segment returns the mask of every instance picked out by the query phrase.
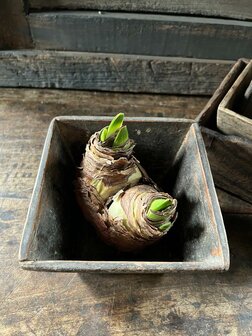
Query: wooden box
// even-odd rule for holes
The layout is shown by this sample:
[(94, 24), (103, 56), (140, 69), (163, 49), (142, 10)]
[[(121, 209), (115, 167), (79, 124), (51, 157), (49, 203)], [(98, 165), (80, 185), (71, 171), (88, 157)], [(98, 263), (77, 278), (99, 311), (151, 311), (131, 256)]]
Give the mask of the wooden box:
[(219, 105), (236, 80), (248, 64), (248, 60), (240, 59), (236, 63), (220, 85), (214, 94), (196, 120), (200, 124), (207, 151), (210, 164), (216, 186), (248, 202), (252, 203), (252, 142), (242, 137), (234, 135), (226, 135), (217, 129), (217, 110)]
[(130, 135), (136, 142), (135, 154), (150, 175), (164, 190), (169, 192), (178, 199), (178, 218), (172, 229), (161, 241), (137, 254), (118, 252), (100, 241), (91, 225), (85, 222), (76, 202), (74, 194), (74, 181), (76, 177), (76, 168), (79, 164), (87, 142), (91, 134), (105, 126), (111, 118), (105, 117), (58, 117), (51, 122), (46, 140), (23, 235), (20, 251), (20, 257), (21, 267), (25, 269), (52, 271), (70, 271), (77, 272), (90, 271), (105, 272), (162, 273), (171, 271), (224, 270), (229, 269), (229, 251), (223, 221), (214, 186), (203, 142), (198, 125), (191, 120), (183, 119), (153, 118), (132, 118), (126, 119)]
[(248, 89), (252, 88), (252, 69), (252, 60), (245, 68), (241, 73), (232, 86), (220, 104), (218, 108), (217, 115), (217, 127), (225, 134), (233, 135), (237, 135), (243, 137), (252, 141), (252, 97), (248, 91)]

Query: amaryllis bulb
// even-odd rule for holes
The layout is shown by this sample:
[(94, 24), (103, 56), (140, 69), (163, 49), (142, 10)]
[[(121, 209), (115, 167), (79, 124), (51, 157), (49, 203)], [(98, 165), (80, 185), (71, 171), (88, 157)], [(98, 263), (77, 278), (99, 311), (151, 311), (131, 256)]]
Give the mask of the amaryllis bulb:
[[(139, 185), (134, 187), (127, 191), (120, 191), (114, 196), (111, 204), (108, 209), (108, 213), (111, 220), (119, 222), (122, 221), (122, 224), (128, 227), (139, 225), (140, 222), (143, 222), (145, 226), (151, 225), (161, 231), (168, 231), (172, 227), (175, 216), (177, 201), (167, 194), (168, 197), (164, 197), (165, 193), (161, 193), (152, 187), (143, 185)], [(139, 213), (138, 209), (142, 209), (141, 216), (139, 219)], [(130, 208), (125, 208), (124, 204), (130, 204)], [(134, 198), (134, 194), (138, 194), (138, 196)], [(134, 201), (130, 201), (131, 196)], [(158, 198), (161, 194), (162, 198)]]
[(85, 217), (89, 221), (94, 225), (99, 235), (106, 243), (124, 251), (136, 251), (156, 242), (167, 233), (172, 226), (177, 216), (177, 201), (167, 193), (160, 191), (158, 187), (147, 174), (141, 165), (133, 155), (133, 151), (135, 144), (133, 140), (129, 138), (127, 127), (123, 125), (124, 113), (119, 113), (111, 122), (110, 124), (92, 135), (87, 144), (79, 172), (77, 194), (78, 201)]

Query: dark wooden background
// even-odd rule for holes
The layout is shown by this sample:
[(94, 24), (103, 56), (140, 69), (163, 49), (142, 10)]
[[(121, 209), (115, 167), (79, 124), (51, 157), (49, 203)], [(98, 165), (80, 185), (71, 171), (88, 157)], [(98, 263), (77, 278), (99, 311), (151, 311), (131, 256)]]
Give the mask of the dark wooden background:
[(128, 92), (139, 92), (196, 95), (207, 95), (212, 94), (235, 60), (241, 57), (252, 58), (252, 6), (250, 0), (243, 0), (239, 2), (222, 0), (210, 4), (206, 1), (190, 0), (186, 2), (175, 0), (160, 0), (156, 1), (146, 0), (125, 2), (121, 0), (106, 1), (62, 0), (53, 1), (43, 0), (2, 0), (0, 15), (1, 23), (0, 50), (14, 50), (8, 53), (0, 51), (0, 87), (35, 87), (80, 89)]
[(146, 335), (213, 335), (247, 336), (252, 334), (252, 205), (217, 188), (217, 192), (223, 213), (231, 254), (231, 271), (224, 273), (187, 273), (160, 275), (108, 275), (39, 273), (20, 270), (18, 263), (18, 248), (48, 126), (51, 119), (58, 115), (113, 115), (120, 111), (127, 111), (127, 116), (163, 116), (196, 118), (234, 62), (239, 57), (252, 57), (252, 4), (250, 0), (222, 0), (213, 2), (194, 0), (141, 0), (137, 1), (107, 0), (56, 0), (1, 0), (0, 5), (0, 229), (0, 334), (5, 336), (34, 335), (142, 336)]

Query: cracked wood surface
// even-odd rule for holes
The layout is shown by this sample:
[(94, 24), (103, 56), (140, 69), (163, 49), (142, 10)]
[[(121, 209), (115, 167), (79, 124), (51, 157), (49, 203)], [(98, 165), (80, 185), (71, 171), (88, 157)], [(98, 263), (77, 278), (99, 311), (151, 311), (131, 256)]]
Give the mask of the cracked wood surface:
[(57, 115), (76, 114), (113, 114), (117, 111), (127, 111), (128, 115), (137, 116), (155, 115), (195, 117), (209, 98), (147, 95), (115, 94), (90, 92), (23, 89), (0, 89), (0, 135), (1, 139), (0, 154), (0, 229), (1, 238), (0, 251), (0, 330), (2, 336), (19, 335), (84, 335), (101, 336), (184, 335), (229, 335), (246, 336), (252, 334), (252, 265), (251, 261), (252, 245), (252, 215), (235, 214), (225, 214), (224, 218), (231, 251), (231, 267), (228, 273), (186, 273), (162, 275), (107, 275), (52, 273), (22, 271), (18, 265), (18, 249), (27, 210), (39, 163), (44, 140), (50, 120)]
[(230, 69), (233, 62), (227, 61), (180, 58), (110, 54), (90, 53), (81, 52), (49, 51), (27, 51), (0, 51), (0, 86), (5, 87), (24, 87), (78, 89), (109, 91), (157, 93), (199, 95), (208, 95), (212, 94), (220, 82)]

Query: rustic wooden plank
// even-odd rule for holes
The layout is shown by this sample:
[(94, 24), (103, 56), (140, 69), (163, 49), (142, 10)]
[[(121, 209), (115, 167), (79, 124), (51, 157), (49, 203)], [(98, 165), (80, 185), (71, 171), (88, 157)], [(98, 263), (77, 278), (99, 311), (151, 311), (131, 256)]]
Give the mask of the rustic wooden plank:
[(222, 212), (226, 214), (252, 214), (252, 204), (244, 201), (241, 199), (217, 187), (216, 190), (218, 198), (221, 208)]
[(211, 7), (208, 0), (189, 0), (185, 1), (175, 0), (158, 0), (154, 1), (150, 0), (126, 1), (120, 0), (60, 0), (55, 1), (47, 0), (29, 0), (30, 8), (38, 10), (45, 9), (80, 9), (107, 10), (122, 11), (145, 12), (152, 12), (169, 13), (183, 15), (193, 15), (219, 17), (225, 17), (248, 20), (252, 18), (252, 9), (250, 0), (242, 0), (238, 2), (235, 0), (220, 0), (217, 2), (211, 2)]
[[(231, 251), (231, 268), (229, 272), (220, 274), (210, 273), (171, 274), (166, 276), (146, 275), (82, 275), (61, 273), (55, 274), (23, 271), (18, 267), (17, 253), (24, 222), (36, 175), (42, 148), (49, 121), (63, 109), (65, 113), (71, 113), (71, 104), (59, 104), (57, 109), (57, 98), (62, 97), (53, 90), (50, 97), (50, 90), (43, 96), (43, 90), (6, 89), (9, 93), (4, 100), (0, 99), (0, 133), (1, 137), (0, 156), (0, 176), (4, 175), (5, 179), (0, 181), (1, 186), (0, 205), (0, 232), (1, 236), (0, 257), (0, 328), (2, 336), (17, 335), (40, 335), (147, 336), (156, 334), (161, 336), (172, 335), (179, 336), (183, 335), (194, 336), (200, 333), (211, 336), (222, 335), (235, 335), (244, 336), (252, 334), (251, 304), (252, 286), (252, 267), (251, 263), (252, 245), (252, 216), (225, 215), (224, 218)], [(96, 94), (91, 92), (89, 104), (94, 104), (94, 113), (103, 109), (96, 101)], [(97, 93), (100, 97), (104, 96), (105, 106), (109, 106), (109, 93)], [(183, 96), (182, 105), (185, 109), (190, 108), (190, 98), (187, 104)], [(144, 101), (136, 107), (136, 111), (144, 110)], [(123, 109), (127, 104), (122, 98), (118, 99)], [(113, 94), (113, 101), (124, 95)], [(151, 101), (150, 95), (146, 102), (146, 107)], [(129, 105), (135, 101), (127, 98)], [(29, 107), (29, 96), (32, 102)]]
[(1, 0), (0, 20), (1, 24), (0, 29), (0, 50), (7, 49), (17, 49), (32, 48), (32, 42), (28, 25), (25, 14), (24, 8), (24, 4), (22, 0)]
[(70, 89), (83, 89), (109, 91), (142, 92), (180, 94), (211, 94), (228, 71), (232, 63), (228, 61), (221, 61), (172, 58), (126, 55), (68, 52), (40, 51), (2, 51), (0, 54), (0, 86), (5, 87), (69, 88)]
[(252, 142), (244, 140), (236, 136), (228, 136), (202, 126), (202, 132), (205, 143), (210, 164), (216, 186), (252, 204), (252, 177), (251, 173), (252, 151)]
[(219, 59), (234, 60), (240, 57), (252, 57), (252, 22), (208, 18), (142, 14), (128, 13), (121, 13), (77, 12), (66, 11), (64, 12), (46, 12), (29, 14), (29, 21), (33, 40), (37, 49), (45, 49), (115, 53), (167, 56), (188, 57), (210, 59)]

